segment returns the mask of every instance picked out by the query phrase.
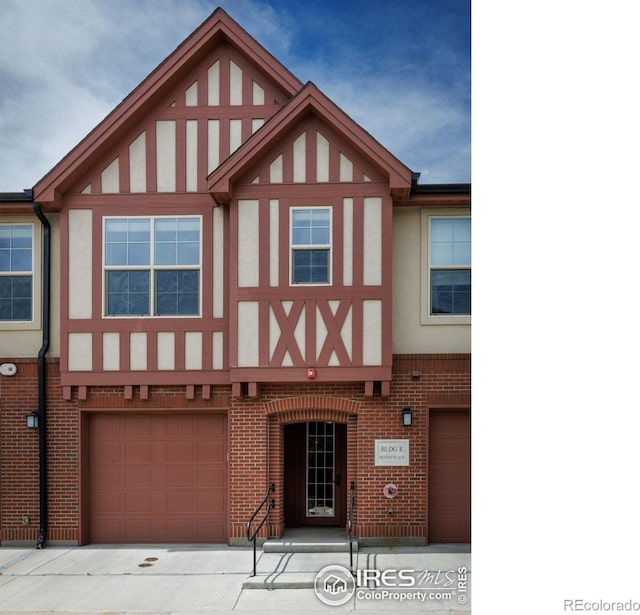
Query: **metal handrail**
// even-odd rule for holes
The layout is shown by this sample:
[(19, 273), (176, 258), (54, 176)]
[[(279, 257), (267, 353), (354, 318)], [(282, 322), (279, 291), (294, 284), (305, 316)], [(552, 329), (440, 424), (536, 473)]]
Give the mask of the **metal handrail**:
[(350, 499), (348, 521), (348, 530), (350, 549), (350, 566), (351, 574), (354, 575), (353, 560), (353, 519), (354, 499), (355, 483), (353, 480), (350, 484)]
[(266, 495), (249, 520), (246, 525), (246, 532), (248, 541), (253, 543), (253, 572), (252, 576), (256, 576), (256, 538), (260, 530), (269, 517), (270, 510), (275, 507), (275, 500), (271, 500), (263, 518), (253, 533), (251, 535), (251, 525), (256, 517), (267, 502), (271, 493), (275, 492), (275, 485), (273, 482), (267, 491)]

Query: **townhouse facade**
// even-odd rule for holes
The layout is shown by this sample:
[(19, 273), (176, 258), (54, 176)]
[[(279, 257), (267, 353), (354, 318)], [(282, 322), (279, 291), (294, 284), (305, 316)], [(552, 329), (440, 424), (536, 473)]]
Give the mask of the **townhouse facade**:
[(274, 506), (260, 536), (280, 536), (291, 526), (346, 526), (353, 491), (353, 531), (361, 542), (470, 542), (471, 258), (470, 185), (427, 185), (311, 83), (303, 84), (219, 8), (30, 191), (0, 194), (0, 543), (246, 543), (245, 524), (272, 484)]

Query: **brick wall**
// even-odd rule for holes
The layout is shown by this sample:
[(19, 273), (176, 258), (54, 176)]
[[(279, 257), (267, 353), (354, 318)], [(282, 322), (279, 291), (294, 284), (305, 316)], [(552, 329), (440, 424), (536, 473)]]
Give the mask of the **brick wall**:
[[(38, 409), (38, 391), (37, 362), (33, 360), (17, 359), (2, 359), (16, 364), (18, 371), (14, 377), (3, 377), (0, 381), (0, 541), (36, 541), (39, 534), (39, 441), (38, 430), (27, 430), (25, 415)], [(47, 361), (47, 417), (49, 528), (48, 536), (49, 540), (77, 541), (78, 518), (79, 476), (78, 452), (79, 448), (78, 419), (77, 408), (71, 403), (62, 401), (58, 361)], [(26, 517), (30, 518), (28, 525), (22, 520)]]
[[(365, 397), (363, 383), (326, 384), (315, 382), (300, 384), (262, 384), (259, 397), (231, 398), (230, 387), (198, 387), (190, 392), (184, 387), (151, 387), (142, 394), (135, 386), (130, 399), (125, 399), (122, 387), (88, 387), (85, 399), (79, 399), (76, 390), (66, 402), (62, 397), (57, 361), (48, 361), (49, 540), (80, 541), (80, 412), (96, 410), (228, 409), (229, 441), (229, 537), (241, 540), (245, 535), (245, 524), (271, 482), (276, 483), (276, 506), (261, 536), (282, 534), (283, 526), (283, 424), (315, 420), (347, 423), (347, 487), (352, 480), (356, 485), (355, 535), (380, 539), (404, 537), (427, 539), (428, 408), (470, 407), (470, 357), (466, 355), (395, 355), (389, 398)], [(24, 415), (37, 409), (37, 366), (35, 360), (2, 360), (17, 363), (18, 375), (0, 380), (0, 541), (37, 541), (39, 523), (38, 466), (38, 432), (27, 430)], [(380, 467), (374, 465), (374, 443), (376, 439), (410, 439), (410, 467)], [(402, 426), (402, 408), (407, 405), (413, 409), (413, 425), (408, 428)], [(398, 496), (391, 501), (382, 494), (383, 487), (391, 481), (398, 487)], [(24, 516), (29, 516), (30, 525), (22, 525)]]

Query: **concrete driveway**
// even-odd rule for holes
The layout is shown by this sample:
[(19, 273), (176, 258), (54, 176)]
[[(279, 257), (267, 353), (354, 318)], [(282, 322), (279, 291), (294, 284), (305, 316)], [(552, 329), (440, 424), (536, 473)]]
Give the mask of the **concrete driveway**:
[[(313, 589), (314, 580), (318, 572), (327, 566), (349, 567), (348, 554), (332, 553), (263, 554), (260, 550), (256, 577), (250, 577), (252, 569), (252, 549), (217, 546), (88, 546), (84, 547), (51, 547), (41, 550), (0, 547), (0, 613), (147, 613), (180, 615), (195, 614), (322, 613), (367, 615), (381, 612), (425, 612), (435, 615), (470, 615), (470, 554), (462, 552), (434, 552), (428, 548), (364, 548), (355, 555), (355, 568), (368, 570), (369, 581), (339, 606), (323, 604)], [(385, 571), (410, 569), (425, 597), (422, 601), (408, 596), (404, 588), (389, 589), (375, 580), (375, 570)], [(455, 587), (460, 578), (465, 580), (463, 591), (442, 600), (442, 589)], [(465, 569), (464, 578), (455, 571)]]

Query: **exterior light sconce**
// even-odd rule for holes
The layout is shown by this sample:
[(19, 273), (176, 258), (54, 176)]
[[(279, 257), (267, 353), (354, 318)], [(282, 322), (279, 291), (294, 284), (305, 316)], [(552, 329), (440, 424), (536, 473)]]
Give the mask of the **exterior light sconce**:
[(38, 413), (34, 411), (26, 415), (26, 425), (28, 429), (38, 429), (39, 425), (39, 417)]
[(404, 407), (402, 411), (402, 414), (403, 426), (408, 427), (412, 425), (412, 409), (409, 407)]

